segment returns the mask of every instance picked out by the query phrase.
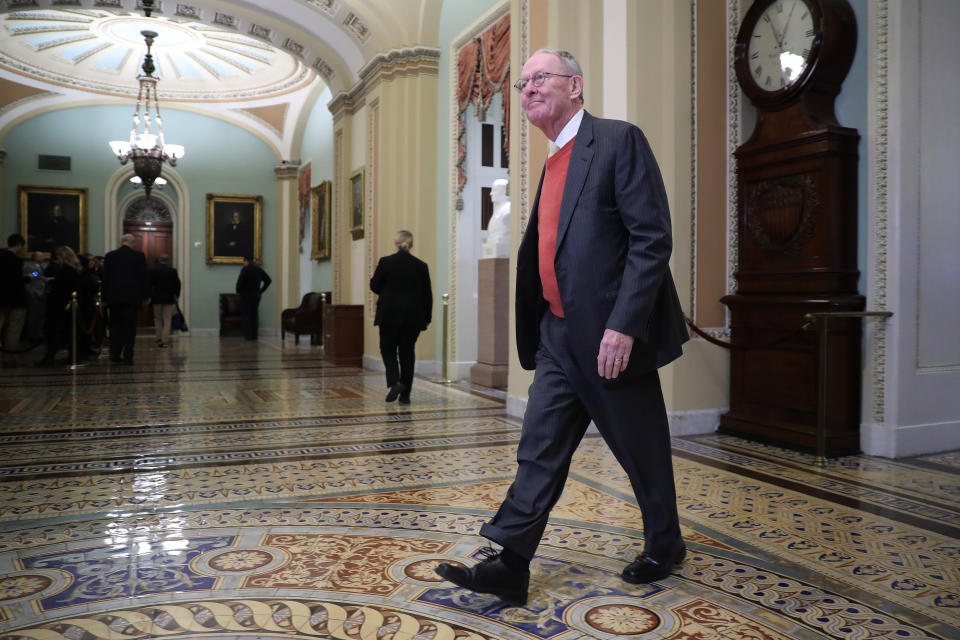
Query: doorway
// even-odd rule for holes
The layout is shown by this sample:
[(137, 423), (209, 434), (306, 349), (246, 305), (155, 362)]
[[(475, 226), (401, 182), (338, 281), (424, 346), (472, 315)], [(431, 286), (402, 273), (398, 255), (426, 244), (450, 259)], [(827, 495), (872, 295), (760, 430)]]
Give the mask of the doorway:
[[(160, 255), (166, 254), (171, 257), (171, 266), (173, 255), (173, 223), (169, 211), (163, 203), (154, 198), (144, 198), (131, 204), (126, 213), (123, 223), (123, 234), (133, 234), (137, 239), (136, 248), (145, 254), (148, 269), (154, 265)], [(151, 305), (143, 306), (138, 315), (138, 328), (153, 328), (153, 315)]]

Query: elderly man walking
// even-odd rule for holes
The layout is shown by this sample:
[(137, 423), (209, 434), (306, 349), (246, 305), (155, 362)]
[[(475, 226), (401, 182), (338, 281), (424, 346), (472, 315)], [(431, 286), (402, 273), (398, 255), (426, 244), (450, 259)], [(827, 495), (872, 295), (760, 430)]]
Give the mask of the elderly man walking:
[(137, 238), (131, 234), (124, 234), (121, 238), (121, 246), (105, 255), (102, 277), (102, 294), (109, 311), (110, 343), (109, 341), (110, 362), (132, 364), (137, 326), (137, 318), (139, 310), (144, 304), (149, 302), (149, 282), (145, 254), (133, 248)]
[(496, 515), (481, 528), (480, 534), (502, 546), (502, 551), (489, 550), (483, 560), (469, 568), (441, 563), (436, 573), (457, 585), (516, 604), (526, 603), (531, 563), (551, 510), (561, 494), (573, 454), (592, 419), (629, 478), (643, 515), (644, 551), (621, 572), (627, 582), (644, 583), (664, 578), (685, 556), (676, 503), (668, 422), (657, 369), (680, 356), (688, 335), (668, 263), (672, 248), (670, 214), (659, 168), (644, 135), (634, 124), (593, 117), (582, 108), (584, 79), (579, 63), (567, 52), (541, 48), (526, 62), (516, 85), (526, 117), (559, 148), (546, 162), (517, 260), (516, 301), (517, 346), (522, 367), (535, 370), (518, 449), (516, 477)]

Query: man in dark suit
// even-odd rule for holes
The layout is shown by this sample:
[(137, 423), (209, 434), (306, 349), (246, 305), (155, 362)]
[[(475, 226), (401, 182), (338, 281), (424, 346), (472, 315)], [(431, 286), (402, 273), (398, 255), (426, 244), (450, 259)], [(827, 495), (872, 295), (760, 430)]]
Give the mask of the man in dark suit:
[(400, 404), (409, 404), (415, 364), (415, 343), (421, 331), (426, 330), (432, 318), (432, 293), (428, 265), (409, 253), (414, 243), (410, 231), (400, 230), (395, 239), (396, 253), (380, 259), (370, 282), (370, 289), (378, 295), (374, 323), (379, 329), (381, 354), (385, 366), (388, 391), (385, 401), (390, 402), (399, 399)]
[(246, 255), (243, 259), (243, 265), (236, 284), (236, 293), (240, 295), (242, 308), (242, 325), (245, 340), (258, 340), (258, 308), (262, 294), (268, 288), (272, 281), (265, 271), (255, 263), (252, 257)]
[(33, 276), (23, 275), (23, 261), (21, 255), (25, 247), (25, 239), (17, 232), (8, 237), (7, 248), (0, 250), (0, 333), (3, 345), (3, 361), (16, 364), (18, 360), (19, 343), (26, 316), (28, 302), (26, 284)]
[(583, 78), (579, 65), (570, 53), (543, 48), (526, 61), (517, 85), (525, 114), (559, 149), (546, 162), (529, 222), (518, 252), (516, 291), (517, 344), (522, 367), (535, 370), (518, 450), (518, 473), (498, 513), (479, 533), (504, 547), (468, 569), (441, 563), (436, 573), (459, 585), (516, 604), (526, 603), (530, 562), (538, 545), (551, 510), (562, 492), (571, 459), (592, 419), (630, 479), (643, 516), (644, 551), (621, 572), (626, 582), (645, 583), (664, 578), (686, 555), (677, 512), (668, 422), (657, 369), (681, 355), (681, 345), (688, 337), (668, 263), (672, 247), (670, 216), (659, 168), (641, 131), (630, 123), (595, 118), (582, 109)]
[(60, 204), (54, 204), (49, 216), (43, 220), (41, 227), (41, 237), (38, 242), (31, 242), (31, 248), (37, 250), (54, 251), (56, 247), (65, 245), (78, 250), (78, 229), (75, 219), (71, 220), (66, 217)]
[(137, 238), (131, 234), (124, 234), (121, 238), (121, 247), (106, 253), (102, 275), (102, 297), (108, 308), (110, 332), (109, 348), (111, 362), (132, 364), (137, 327), (138, 312), (142, 305), (149, 301), (149, 283), (146, 259), (143, 253), (133, 248)]
[(242, 222), (239, 210), (233, 210), (229, 221), (216, 237), (217, 255), (228, 256), (246, 256), (253, 253), (252, 241), (253, 235), (251, 226)]

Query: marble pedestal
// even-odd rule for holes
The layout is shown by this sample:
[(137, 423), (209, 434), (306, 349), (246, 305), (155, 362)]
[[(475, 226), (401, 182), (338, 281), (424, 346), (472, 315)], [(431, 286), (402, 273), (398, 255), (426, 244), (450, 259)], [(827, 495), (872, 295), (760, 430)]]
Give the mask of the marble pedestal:
[(471, 367), (470, 380), (475, 384), (493, 388), (506, 388), (508, 377), (509, 324), (508, 320), (509, 302), (509, 258), (485, 258), (478, 261), (478, 348), (477, 363)]

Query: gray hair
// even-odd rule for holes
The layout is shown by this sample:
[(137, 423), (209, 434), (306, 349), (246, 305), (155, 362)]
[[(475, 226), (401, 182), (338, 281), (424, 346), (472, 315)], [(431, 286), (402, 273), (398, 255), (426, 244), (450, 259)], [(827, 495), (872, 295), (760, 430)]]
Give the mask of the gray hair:
[(121, 244), (129, 246), (133, 246), (136, 241), (136, 236), (132, 234), (123, 234), (120, 239), (121, 239)]
[(395, 243), (398, 249), (402, 251), (409, 251), (413, 244), (413, 237), (412, 233), (406, 230), (399, 230), (395, 237)]
[(159, 264), (168, 265), (169, 263), (170, 258), (168, 254), (162, 254), (157, 257), (157, 261)]
[[(559, 59), (567, 74), (578, 76), (583, 79), (583, 72), (581, 66), (573, 54), (568, 51), (547, 47), (536, 50), (533, 55), (541, 54), (542, 53), (552, 55)], [(583, 95), (584, 91), (582, 87), (579, 99), (581, 105), (584, 101)]]

